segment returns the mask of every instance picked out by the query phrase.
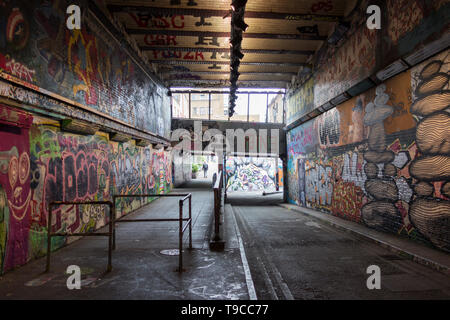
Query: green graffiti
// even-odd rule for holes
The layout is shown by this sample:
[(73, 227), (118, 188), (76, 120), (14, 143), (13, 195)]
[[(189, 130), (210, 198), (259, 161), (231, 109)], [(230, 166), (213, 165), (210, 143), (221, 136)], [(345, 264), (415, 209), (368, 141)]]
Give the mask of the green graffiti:
[(30, 259), (34, 259), (42, 257), (46, 254), (47, 242), (47, 232), (46, 228), (42, 227), (38, 229), (40, 230), (34, 229), (30, 229), (29, 238), (29, 257)]
[(41, 130), (37, 127), (33, 127), (33, 130), (30, 131), (30, 155), (36, 159), (44, 160), (42, 159), (54, 159), (60, 157), (61, 153), (60, 147), (58, 143), (57, 134), (53, 129), (46, 128)]

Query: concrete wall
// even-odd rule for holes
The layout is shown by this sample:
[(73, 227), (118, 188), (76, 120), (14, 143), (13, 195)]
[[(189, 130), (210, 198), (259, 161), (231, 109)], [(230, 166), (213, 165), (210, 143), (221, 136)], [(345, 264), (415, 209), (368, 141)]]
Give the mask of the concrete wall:
[(192, 180), (192, 169), (193, 157), (192, 155), (182, 156), (178, 152), (174, 151), (172, 154), (173, 164), (172, 162), (173, 170), (173, 187), (181, 187), (183, 184)]
[(298, 205), (316, 209), (381, 230), (405, 236), (415, 240), (428, 242), (441, 249), (450, 251), (450, 148), (449, 79), (450, 49), (442, 53), (317, 117), (291, 130), (287, 136), (289, 201)]

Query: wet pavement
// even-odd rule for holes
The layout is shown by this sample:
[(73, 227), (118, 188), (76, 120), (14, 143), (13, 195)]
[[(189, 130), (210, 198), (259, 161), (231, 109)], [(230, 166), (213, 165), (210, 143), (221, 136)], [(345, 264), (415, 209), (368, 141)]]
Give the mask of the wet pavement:
[[(179, 257), (162, 254), (163, 250), (178, 249), (178, 222), (117, 223), (117, 247), (113, 254), (113, 271), (106, 274), (108, 238), (84, 238), (52, 253), (51, 268), (50, 273), (43, 273), (45, 266), (45, 258), (41, 258), (2, 276), (0, 280), (0, 299), (134, 299), (197, 300), (210, 299), (227, 300), (248, 299), (248, 295), (241, 260), (239, 248), (228, 248), (223, 252), (209, 252), (209, 242), (213, 204), (213, 194), (210, 188), (211, 181), (201, 179), (184, 188), (174, 189), (174, 193), (192, 192), (193, 228), (193, 250), (188, 250), (188, 231), (184, 235), (183, 266), (185, 271), (181, 274), (177, 272)], [(161, 198), (127, 216), (127, 218), (178, 218), (178, 198)], [(66, 283), (69, 276), (65, 271), (69, 265), (78, 265), (81, 269), (82, 277), (81, 290), (68, 290)]]
[[(228, 199), (232, 206), (227, 207), (236, 218), (243, 241), (258, 299), (379, 299), (450, 299), (450, 278), (446, 275), (408, 259), (400, 254), (396, 254), (378, 245), (337, 229), (300, 213), (274, 205), (267, 205), (267, 197), (256, 196), (251, 200), (247, 199), (244, 206), (242, 199), (244, 194), (230, 194)], [(367, 268), (372, 265), (379, 266), (381, 271), (381, 290), (369, 290), (366, 284), (368, 277)]]
[[(188, 249), (188, 233), (184, 235), (183, 263), (184, 273), (177, 272), (178, 256), (169, 254), (178, 248), (178, 222), (121, 223), (117, 224), (117, 247), (113, 254), (113, 271), (106, 274), (108, 238), (83, 238), (53, 253), (50, 273), (44, 273), (46, 257), (36, 260), (0, 277), (0, 299), (136, 299), (165, 300), (246, 300), (251, 299), (270, 300), (337, 299), (450, 299), (450, 279), (447, 275), (417, 263), (402, 254), (394, 253), (385, 248), (301, 213), (281, 207), (282, 194), (263, 195), (259, 193), (228, 193), (229, 203), (224, 206), (223, 234), (226, 242), (224, 252), (213, 252), (208, 249), (212, 228), (213, 197), (210, 180), (198, 179), (183, 188), (174, 189), (174, 193), (192, 192), (193, 226), (193, 250)], [(127, 218), (178, 218), (178, 198), (161, 198), (131, 214)], [(69, 290), (66, 285), (70, 275), (65, 271), (70, 264), (81, 267), (82, 277), (81, 290)], [(381, 271), (381, 290), (369, 290), (366, 284), (368, 277), (367, 268), (372, 265), (379, 266)]]

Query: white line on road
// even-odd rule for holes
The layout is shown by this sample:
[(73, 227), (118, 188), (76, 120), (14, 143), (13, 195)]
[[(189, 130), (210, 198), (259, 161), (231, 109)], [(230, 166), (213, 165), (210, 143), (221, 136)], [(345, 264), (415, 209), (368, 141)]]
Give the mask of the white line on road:
[(235, 228), (239, 245), (245, 276), (248, 290), (249, 294), (250, 300), (258, 300), (257, 297), (256, 292), (251, 274), (249, 266), (245, 252), (242, 239), (236, 219), (234, 215), (234, 212), (232, 208), (232, 214)]

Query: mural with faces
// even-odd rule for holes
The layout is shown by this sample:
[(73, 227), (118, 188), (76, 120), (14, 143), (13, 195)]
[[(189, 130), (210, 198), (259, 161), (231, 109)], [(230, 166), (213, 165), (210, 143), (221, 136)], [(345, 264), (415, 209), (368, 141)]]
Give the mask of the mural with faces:
[(0, 104), (0, 143), (0, 242), (1, 264), (3, 268), (8, 269), (26, 262), (28, 254), (28, 233), (30, 221), (30, 202), (31, 198), (30, 185), (29, 129), (32, 122), (32, 117), (25, 113), (16, 111)]

